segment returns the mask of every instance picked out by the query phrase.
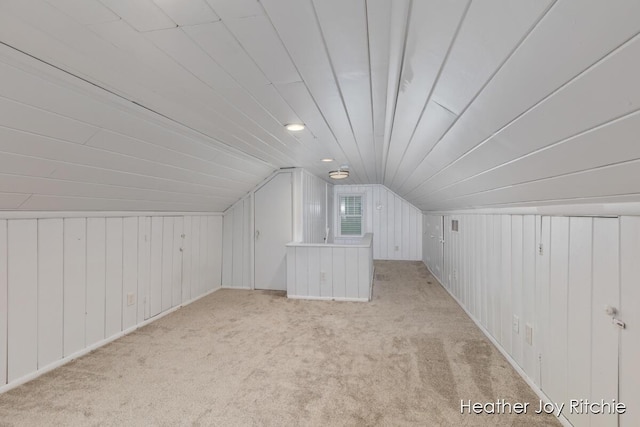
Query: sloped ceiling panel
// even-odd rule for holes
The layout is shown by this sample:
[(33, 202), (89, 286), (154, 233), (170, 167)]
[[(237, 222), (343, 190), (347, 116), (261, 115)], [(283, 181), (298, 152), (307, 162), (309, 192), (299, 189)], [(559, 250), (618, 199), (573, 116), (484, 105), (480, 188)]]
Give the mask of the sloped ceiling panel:
[[(345, 164), (352, 171), (347, 184), (382, 183), (423, 210), (448, 210), (476, 207), (640, 200), (640, 154), (635, 136), (639, 134), (640, 4), (637, 0), (602, 1), (554, 0), (516, 2), (505, 0), (3, 0), (0, 6), (0, 209), (222, 211), (279, 167), (303, 167), (320, 177)], [(305, 123), (306, 129), (298, 134), (285, 130), (286, 123)]]

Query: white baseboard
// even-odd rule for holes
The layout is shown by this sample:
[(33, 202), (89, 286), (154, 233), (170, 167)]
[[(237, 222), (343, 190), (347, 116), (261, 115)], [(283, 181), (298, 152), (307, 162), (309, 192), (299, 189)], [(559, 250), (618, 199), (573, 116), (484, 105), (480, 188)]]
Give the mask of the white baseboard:
[[(548, 403), (553, 402), (526, 373), (511, 356), (489, 332), (466, 308), (458, 299), (458, 298), (447, 289), (425, 263), (426, 268), (437, 281), (440, 286), (449, 294), (481, 331), (512, 366), (521, 377), (538, 396), (543, 402)], [(563, 414), (556, 418), (564, 427), (574, 427)]]
[(6, 385), (0, 386), (0, 394), (1, 394), (26, 383), (38, 377), (70, 362), (120, 338), (131, 333), (140, 328), (147, 325), (184, 307), (223, 288), (218, 287), (183, 303), (158, 314), (134, 326), (102, 340), (95, 343), (81, 350), (38, 369), (38, 370), (23, 376)]

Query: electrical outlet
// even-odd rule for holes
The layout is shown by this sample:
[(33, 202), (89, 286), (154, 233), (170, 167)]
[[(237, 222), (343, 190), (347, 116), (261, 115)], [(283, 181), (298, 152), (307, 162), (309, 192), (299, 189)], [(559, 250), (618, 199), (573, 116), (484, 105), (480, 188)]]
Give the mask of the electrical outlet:
[(320, 279), (321, 281), (325, 281), (326, 279), (326, 272), (322, 271), (320, 273)]
[(543, 245), (541, 242), (538, 246), (538, 253), (539, 255), (543, 255), (544, 254), (544, 250)]
[(128, 293), (127, 296), (127, 305), (130, 306), (135, 304), (135, 294), (133, 293)]
[(519, 333), (519, 319), (518, 317), (514, 315), (513, 318), (513, 322), (512, 326), (513, 328), (513, 332), (520, 334)]
[(527, 323), (525, 326), (526, 336), (526, 343), (531, 346), (533, 345), (533, 328), (531, 324)]
[(399, 251), (399, 246), (395, 246), (395, 251)]

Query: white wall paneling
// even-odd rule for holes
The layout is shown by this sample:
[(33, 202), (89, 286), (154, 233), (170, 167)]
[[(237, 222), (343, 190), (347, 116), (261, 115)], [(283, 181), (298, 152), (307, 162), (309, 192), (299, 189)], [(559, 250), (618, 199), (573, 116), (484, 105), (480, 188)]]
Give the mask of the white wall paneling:
[(162, 297), (163, 257), (163, 217), (151, 217), (151, 232), (150, 241), (151, 245), (150, 260), (150, 281), (147, 302), (149, 308), (148, 317), (152, 317), (158, 314), (162, 311)]
[(123, 269), (122, 298), (121, 302), (122, 308), (122, 329), (126, 330), (137, 324), (137, 308), (139, 292), (138, 285), (138, 268), (140, 264), (138, 247), (139, 237), (139, 219), (136, 217), (129, 217), (123, 219)]
[[(8, 330), (7, 326), (8, 316), (8, 274), (0, 274), (0, 387), (7, 383), (7, 334)], [(7, 244), (7, 221), (0, 218), (0, 271), (8, 271), (7, 266), (8, 259)]]
[[(222, 264), (222, 215), (170, 216), (138, 216), (134, 215), (122, 217), (84, 217), (66, 218), (0, 219), (0, 266), (5, 274), (0, 276), (0, 391), (61, 364), (134, 328), (149, 318), (193, 300), (219, 287)], [(182, 257), (174, 258), (181, 246), (171, 246), (168, 261), (173, 273), (174, 263), (187, 271), (191, 277), (198, 277), (201, 286), (189, 289), (188, 299), (183, 301), (181, 292), (188, 286), (180, 281), (182, 276), (170, 277), (173, 292), (181, 291), (176, 302), (169, 296), (169, 308), (161, 309), (164, 229), (165, 220), (172, 242), (179, 240), (184, 229), (186, 241), (197, 241), (204, 249), (200, 254), (197, 270), (190, 264), (182, 265)], [(208, 224), (204, 234), (188, 236), (182, 225), (194, 222)], [(144, 307), (148, 298), (149, 308)]]
[(66, 218), (64, 222), (64, 303), (64, 334), (64, 355), (69, 356), (85, 347), (86, 287), (86, 218)]
[(374, 275), (372, 235), (368, 232), (358, 244), (351, 245), (296, 243), (288, 243), (287, 248), (287, 297), (292, 298), (355, 301), (370, 301)]
[[(333, 217), (334, 229), (338, 226), (338, 202), (340, 193), (349, 193), (353, 194), (360, 193), (364, 194), (364, 232), (373, 234), (374, 259), (422, 260), (422, 213), (412, 205), (382, 185), (334, 185), (334, 195), (335, 201)], [(349, 242), (349, 239), (334, 237), (336, 243)]]
[[(302, 206), (301, 219), (299, 222), (303, 228), (301, 239), (294, 236), (294, 241), (300, 241), (306, 243), (322, 243), (329, 241), (326, 232), (327, 227), (333, 229), (333, 217), (328, 198), (328, 194), (333, 192), (333, 185), (305, 171), (301, 171), (300, 175), (294, 173), (294, 179), (301, 178), (302, 182), (302, 193), (300, 202)], [(331, 194), (331, 202), (333, 198), (333, 194)]]
[[(173, 230), (173, 248), (171, 288), (171, 307), (181, 304), (182, 300), (182, 289), (183, 285), (182, 281), (183, 273), (182, 269), (183, 265), (183, 257), (185, 237), (184, 236), (184, 221), (182, 217), (177, 217), (174, 219)], [(206, 243), (206, 238), (203, 239)]]
[[(105, 338), (122, 331), (122, 312), (123, 266), (123, 218), (107, 218), (106, 229), (106, 286), (105, 309)], [(158, 218), (161, 223), (163, 218)]]
[[(293, 215), (293, 200), (292, 193), (294, 192), (293, 173), (279, 173), (255, 191), (253, 196), (254, 216), (254, 237), (253, 241), (255, 289), (286, 290), (286, 245), (294, 240), (292, 230), (294, 226)], [(247, 246), (251, 246), (249, 241)]]
[(198, 234), (200, 237), (199, 242), (200, 246), (199, 251), (199, 258), (198, 269), (196, 273), (199, 277), (197, 291), (198, 294), (205, 292), (211, 282), (207, 269), (208, 263), (208, 244), (207, 240), (208, 230), (208, 222), (206, 217), (200, 217), (200, 225)]
[(149, 306), (148, 302), (150, 289), (151, 269), (151, 227), (152, 225), (150, 217), (142, 216), (138, 218), (139, 223), (138, 228), (138, 271), (137, 322), (139, 323), (148, 318), (149, 318)]
[[(591, 336), (590, 351), (592, 363), (589, 370), (585, 370), (582, 376), (590, 376), (590, 400), (595, 401), (606, 399), (619, 398), (619, 378), (630, 375), (631, 372), (619, 372), (619, 349), (620, 335), (629, 332), (619, 328), (612, 323), (611, 317), (604, 312), (604, 307), (612, 307), (618, 312), (621, 303), (620, 286), (620, 220), (616, 218), (594, 218), (593, 223), (593, 253), (591, 285), (591, 292), (593, 300), (590, 309), (590, 328), (589, 335)], [(591, 425), (597, 424), (612, 426), (616, 426), (618, 422), (618, 415), (589, 415)], [(569, 334), (577, 334), (584, 330), (584, 324), (578, 328), (569, 330)], [(637, 407), (630, 406), (630, 410), (635, 411)]]
[[(63, 219), (43, 219), (38, 221), (38, 353), (38, 366), (45, 366), (63, 357), (63, 305), (63, 256)], [(93, 287), (87, 286), (87, 303), (93, 295)], [(102, 290), (104, 293), (104, 267), (102, 273)], [(102, 249), (104, 255), (104, 232), (103, 230)], [(94, 326), (87, 316), (87, 325)], [(92, 313), (87, 308), (87, 314)], [(104, 295), (102, 301), (104, 306)]]
[[(106, 284), (106, 218), (87, 218), (87, 256), (86, 305), (86, 324), (85, 341), (86, 345), (91, 345), (104, 339), (105, 337), (105, 306)], [(39, 223), (42, 224), (47, 220), (40, 220)], [(42, 230), (38, 230), (40, 235)]]
[(254, 257), (255, 245), (254, 241), (255, 215), (254, 201), (256, 192), (275, 177), (282, 173), (292, 175), (292, 241), (308, 243), (324, 243), (326, 229), (330, 228), (327, 241), (331, 242), (334, 227), (333, 208), (334, 190), (335, 186), (303, 169), (297, 168), (292, 170), (285, 170), (275, 173), (228, 209), (225, 213), (222, 228), (224, 236), (222, 283), (224, 287), (254, 288)]
[(244, 199), (242, 202), (235, 205), (232, 210), (233, 220), (233, 232), (232, 255), (233, 264), (232, 267), (233, 274), (232, 279), (232, 283), (234, 286), (243, 287), (244, 283), (243, 278), (250, 273), (243, 270), (243, 263), (245, 251), (244, 247), (245, 243), (244, 235), (250, 231), (244, 227), (246, 222), (245, 217), (244, 203), (249, 203), (248, 199)]
[(253, 197), (250, 197), (245, 200), (243, 207), (243, 245), (242, 268), (243, 272), (242, 281), (244, 288), (250, 288), (254, 287), (254, 276), (253, 272), (254, 256), (254, 251), (253, 247), (254, 241), (254, 206)]
[(444, 250), (443, 217), (439, 215), (424, 215), (423, 220), (423, 253), (422, 251), (423, 261), (440, 281), (444, 283), (442, 274)]
[[(192, 243), (195, 236), (192, 236), (192, 217), (184, 217), (183, 226), (183, 231), (185, 236), (183, 241), (182, 264), (182, 289), (181, 294), (183, 303), (191, 299), (192, 274)], [(220, 242), (222, 242), (222, 236), (220, 236)], [(222, 243), (219, 247), (222, 251)], [(218, 220), (222, 221), (221, 218)], [(221, 255), (220, 259), (222, 259)]]
[(640, 306), (640, 287), (637, 283), (640, 276), (640, 231), (640, 217), (626, 217), (621, 217), (620, 228), (620, 252), (621, 260), (620, 277), (621, 281), (620, 292), (620, 318), (626, 322), (627, 329), (621, 332), (619, 369), (621, 374), (619, 378), (619, 400), (626, 403), (630, 410), (630, 417), (619, 417), (620, 427), (631, 427), (635, 422), (640, 406), (640, 389), (636, 380), (640, 375), (640, 367), (637, 362), (637, 356), (640, 352), (640, 311), (636, 308)]
[(191, 282), (191, 293), (196, 295), (200, 287), (201, 278), (199, 273), (200, 269), (200, 253), (201, 219), (198, 215), (191, 218), (191, 233), (192, 237), (191, 242), (191, 270), (190, 274)]
[(37, 369), (37, 361), (38, 357), (37, 348), (37, 312), (38, 298), (37, 294), (38, 280), (37, 249), (37, 220), (17, 220), (8, 222), (7, 241), (8, 315), (7, 342), (7, 378), (9, 383)]
[(568, 302), (569, 232), (569, 218), (553, 217), (550, 224), (551, 238), (548, 252), (549, 256), (549, 308), (546, 328), (541, 331), (546, 331), (545, 361), (541, 380), (544, 389), (547, 394), (555, 399), (565, 400), (567, 396), (567, 350), (568, 332), (566, 327), (558, 326), (568, 324), (567, 312)]
[(232, 213), (229, 211), (225, 213), (223, 220), (223, 230), (222, 277), (222, 286), (229, 287), (233, 284), (233, 252), (234, 218)]
[[(640, 394), (629, 378), (637, 377), (637, 364), (630, 361), (640, 341), (640, 334), (633, 326), (636, 316), (627, 308), (638, 301), (637, 287), (628, 284), (634, 274), (640, 239), (637, 217), (572, 217), (521, 215), (452, 214), (444, 216), (445, 254), (441, 283), (446, 288), (530, 381), (553, 402), (566, 402), (570, 399), (587, 399), (594, 401), (615, 399), (624, 403), (631, 412), (619, 418), (621, 426), (635, 418), (631, 413), (640, 401)], [(565, 411), (565, 417), (574, 425), (618, 425), (615, 416), (577, 414)], [(604, 310), (607, 305), (617, 309), (617, 316), (628, 324), (626, 329), (617, 328)], [(428, 244), (429, 237), (425, 235), (425, 250), (432, 252), (425, 259), (430, 260), (437, 256), (437, 246)], [(451, 219), (459, 220), (459, 232), (451, 231)], [(437, 221), (440, 216), (429, 214), (428, 221)]]
[[(208, 289), (220, 288), (222, 285), (222, 264), (221, 260), (223, 255), (222, 251), (223, 231), (223, 216), (209, 216), (208, 218), (208, 256), (209, 270), (207, 276), (209, 280), (209, 285)], [(219, 244), (215, 242), (221, 242)]]
[(253, 236), (252, 227), (249, 227), (248, 221), (246, 214), (245, 204), (250, 204), (249, 197), (245, 197), (238, 202), (231, 208), (225, 212), (224, 218), (225, 226), (225, 230), (223, 242), (224, 245), (223, 250), (225, 261), (223, 266), (224, 270), (223, 275), (223, 286), (244, 288), (249, 282), (248, 278), (252, 272), (247, 268), (245, 256), (250, 250), (250, 248), (245, 248), (247, 241), (245, 234)]
[(161, 292), (160, 296), (161, 304), (161, 311), (164, 311), (172, 307), (173, 272), (173, 267), (174, 229), (175, 217), (163, 217), (162, 248), (162, 269)]

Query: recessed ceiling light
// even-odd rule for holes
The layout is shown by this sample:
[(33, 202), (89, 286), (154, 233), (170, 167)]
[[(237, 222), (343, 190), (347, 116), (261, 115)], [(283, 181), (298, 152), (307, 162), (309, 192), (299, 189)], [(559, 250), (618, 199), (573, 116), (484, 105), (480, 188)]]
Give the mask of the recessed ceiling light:
[(335, 160), (331, 158), (324, 158), (320, 160), (323, 162), (332, 162)]
[(300, 131), (305, 129), (305, 127), (303, 124), (295, 123), (290, 123), (292, 124), (288, 124), (285, 126), (287, 130), (292, 131)]
[(349, 177), (349, 171), (340, 169), (338, 170), (334, 170), (329, 172), (329, 176), (330, 178), (339, 180), (340, 179), (344, 179)]

